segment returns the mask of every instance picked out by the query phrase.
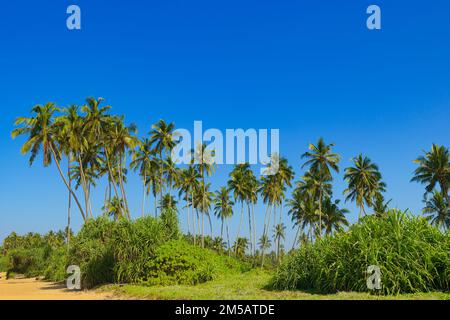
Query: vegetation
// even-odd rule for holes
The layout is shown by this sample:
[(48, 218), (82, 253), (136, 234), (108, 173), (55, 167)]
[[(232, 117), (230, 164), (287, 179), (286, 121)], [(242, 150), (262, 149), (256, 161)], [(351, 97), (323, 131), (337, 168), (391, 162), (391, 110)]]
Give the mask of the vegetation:
[(347, 232), (341, 232), (303, 246), (280, 267), (271, 284), (273, 288), (285, 290), (314, 290), (320, 293), (334, 293), (340, 291), (346, 291), (367, 292), (367, 268), (372, 265), (379, 266), (381, 273), (382, 287), (381, 292), (387, 294), (412, 293), (450, 290), (450, 233), (444, 234), (434, 227), (429, 225), (426, 219), (419, 217), (415, 217), (408, 213), (397, 210), (392, 210), (384, 217), (369, 216), (362, 219), (361, 223), (351, 226)]
[[(449, 182), (450, 176), (450, 156), (447, 147), (436, 145), (415, 160), (417, 167), (411, 180), (425, 185), (423, 219), (392, 211), (384, 196), (387, 188), (379, 168), (368, 156), (360, 154), (354, 158), (351, 166), (342, 170), (347, 187), (344, 192), (345, 202), (352, 201), (360, 208), (359, 222), (349, 227), (347, 210), (333, 189), (333, 183), (340, 170), (340, 155), (334, 151), (335, 145), (321, 138), (302, 155), (302, 176), (295, 182), (295, 171), (286, 158), (274, 153), (263, 177), (257, 177), (248, 163), (235, 164), (224, 186), (212, 191), (210, 180), (216, 170), (215, 151), (200, 143), (191, 152), (191, 164), (181, 167), (176, 166), (170, 154), (178, 142), (174, 124), (159, 119), (143, 137), (138, 137), (136, 125), (125, 123), (125, 116), (110, 114), (111, 107), (102, 105), (103, 99), (89, 97), (83, 106), (58, 107), (53, 103), (33, 106), (30, 117), (17, 118), (12, 137), (26, 136), (21, 152), (28, 155), (31, 166), (40, 155), (44, 166), (54, 165), (68, 193), (66, 230), (43, 236), (32, 234), (21, 237), (13, 233), (4, 240), (0, 262), (10, 272), (23, 273), (30, 276), (43, 275), (52, 280), (63, 280), (67, 264), (81, 265), (84, 288), (106, 283), (143, 283), (155, 285), (181, 283), (190, 285), (219, 280), (219, 274), (233, 272), (249, 266), (264, 269), (280, 268), (271, 285), (283, 289), (312, 289), (328, 292), (343, 290), (366, 291), (364, 270), (368, 263), (379, 263), (385, 276), (383, 293), (413, 292), (448, 289), (448, 231), (450, 224)], [(133, 220), (127, 196), (127, 180), (132, 171), (139, 175), (142, 186), (140, 218)], [(105, 188), (102, 213), (96, 215), (92, 207), (92, 190), (101, 186)], [(70, 227), (74, 205), (85, 223), (77, 235), (72, 235)], [(286, 248), (285, 240), (289, 231), (285, 224), (284, 209), (291, 219), (295, 234), (293, 248)], [(188, 226), (184, 236), (178, 225), (178, 216), (184, 209)], [(220, 236), (214, 234), (212, 214), (220, 221)], [(239, 222), (236, 230), (230, 230), (228, 220), (236, 215)], [(265, 214), (255, 209), (261, 201), (265, 206)], [(153, 198), (153, 209), (148, 209), (149, 198)]]

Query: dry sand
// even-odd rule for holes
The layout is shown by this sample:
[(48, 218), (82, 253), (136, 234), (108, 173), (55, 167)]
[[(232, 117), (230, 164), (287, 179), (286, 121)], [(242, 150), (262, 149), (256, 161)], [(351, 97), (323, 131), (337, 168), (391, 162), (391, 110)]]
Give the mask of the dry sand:
[(5, 273), (0, 273), (0, 300), (105, 300), (118, 299), (112, 293), (93, 291), (73, 291), (67, 290), (63, 284), (43, 281), (32, 279), (14, 279), (6, 280)]

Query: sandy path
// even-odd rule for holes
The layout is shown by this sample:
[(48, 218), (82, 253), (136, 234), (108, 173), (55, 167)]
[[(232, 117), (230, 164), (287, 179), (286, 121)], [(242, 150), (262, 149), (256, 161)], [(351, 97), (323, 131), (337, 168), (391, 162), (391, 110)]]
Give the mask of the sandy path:
[(114, 295), (110, 293), (91, 291), (81, 291), (75, 292), (66, 289), (64, 285), (50, 282), (41, 281), (34, 279), (14, 279), (6, 280), (5, 274), (3, 272), (0, 276), (0, 300), (104, 300), (117, 299)]

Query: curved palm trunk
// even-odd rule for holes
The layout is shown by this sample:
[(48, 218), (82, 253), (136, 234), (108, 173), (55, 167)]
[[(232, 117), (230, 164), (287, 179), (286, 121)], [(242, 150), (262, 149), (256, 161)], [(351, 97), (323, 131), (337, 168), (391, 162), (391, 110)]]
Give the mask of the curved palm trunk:
[(85, 198), (86, 215), (92, 215), (89, 210), (90, 206), (89, 205), (89, 196), (87, 188), (87, 184), (86, 177), (84, 172), (84, 168), (80, 154), (78, 154), (78, 160), (82, 185), (83, 190)]
[(230, 238), (229, 233), (228, 222), (226, 228), (227, 235), (228, 249), (228, 253), (230, 257), (231, 255), (231, 251)]
[(60, 175), (63, 180), (64, 184), (65, 184), (69, 191), (72, 195), (79, 209), (84, 221), (86, 221), (86, 216), (78, 199), (76, 195), (71, 187), (68, 183), (61, 169), (61, 167), (55, 151), (52, 145), (50, 143), (50, 148), (51, 150)]
[(300, 225), (299, 225), (296, 232), (292, 247), (292, 251), (293, 250), (295, 249), (295, 245), (296, 245), (300, 230)]
[(249, 228), (250, 247), (250, 252), (253, 252), (253, 239), (252, 232), (251, 215), (250, 205), (247, 201), (248, 216)]
[[(105, 147), (104, 149), (108, 170), (110, 181), (112, 181), (113, 188), (115, 193), (115, 196), (120, 200), (116, 182), (113, 175), (111, 167), (108, 153)], [(121, 204), (120, 206), (121, 210), (125, 210), (124, 209)]]

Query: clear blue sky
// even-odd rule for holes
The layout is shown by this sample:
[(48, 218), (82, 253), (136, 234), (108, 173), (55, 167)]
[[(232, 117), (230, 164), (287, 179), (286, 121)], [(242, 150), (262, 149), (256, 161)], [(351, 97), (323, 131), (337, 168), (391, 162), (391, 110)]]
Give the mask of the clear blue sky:
[[(450, 90), (450, 3), (444, 0), (426, 1), (377, 1), (353, 0), (289, 1), (196, 1), (150, 1), (36, 0), (3, 2), (0, 8), (0, 146), (2, 154), (0, 161), (0, 240), (13, 230), (20, 233), (63, 228), (66, 222), (67, 192), (54, 167), (44, 169), (39, 161), (30, 169), (27, 158), (20, 155), (21, 138), (13, 142), (10, 136), (14, 117), (26, 115), (34, 104), (53, 101), (60, 105), (75, 103), (82, 104), (87, 96), (103, 96), (115, 112), (126, 115), (127, 121), (136, 123), (142, 135), (160, 118), (175, 122), (178, 127), (191, 128), (194, 120), (202, 120), (205, 128), (280, 128), (281, 153), (289, 159), (299, 178), (302, 152), (321, 136), (336, 144), (336, 151), (342, 155), (342, 169), (350, 164), (350, 158), (362, 152), (379, 165), (388, 186), (387, 198), (393, 198), (393, 205), (420, 213), (423, 187), (409, 182), (414, 168), (412, 160), (434, 142), (449, 146)], [(382, 31), (369, 31), (365, 25), (367, 5), (376, 3), (382, 8)], [(71, 4), (80, 5), (82, 12), (82, 31), (69, 31), (66, 27), (66, 7)], [(132, 210), (138, 215), (141, 197), (140, 181), (133, 174), (127, 187)], [(212, 181), (214, 188), (225, 183), (229, 168), (221, 166)], [(96, 213), (102, 207), (103, 185), (93, 193)], [(335, 180), (335, 196), (341, 199), (344, 186), (341, 173)], [(357, 210), (349, 202), (350, 220), (355, 221)], [(82, 221), (75, 213), (74, 224), (77, 228)], [(265, 213), (259, 206), (259, 218)], [(236, 216), (231, 224), (238, 224)]]

